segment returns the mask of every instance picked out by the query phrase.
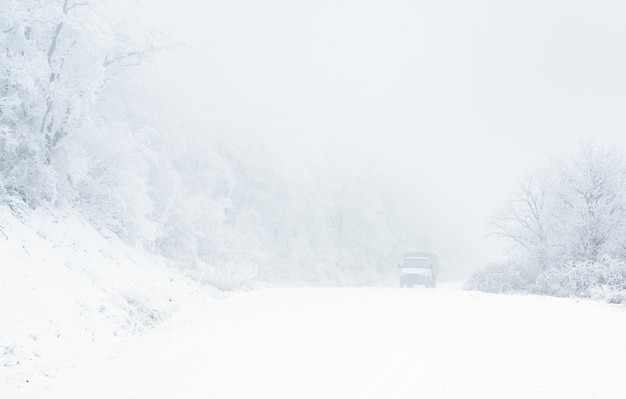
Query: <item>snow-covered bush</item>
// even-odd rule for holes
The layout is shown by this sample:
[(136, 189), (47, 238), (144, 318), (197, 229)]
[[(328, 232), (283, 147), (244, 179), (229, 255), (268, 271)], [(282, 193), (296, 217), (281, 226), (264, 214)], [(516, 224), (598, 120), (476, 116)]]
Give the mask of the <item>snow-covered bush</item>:
[(254, 259), (244, 260), (246, 259), (236, 259), (237, 256), (232, 255), (226, 258), (214, 257), (210, 263), (201, 262), (193, 271), (191, 277), (201, 284), (206, 284), (216, 288), (221, 291), (231, 291), (244, 288), (249, 288), (258, 274), (258, 267)]
[(572, 296), (606, 300), (616, 302), (621, 295), (626, 295), (626, 261), (606, 256), (596, 262), (589, 261), (577, 262), (572, 262), (560, 268), (551, 268), (538, 275), (533, 286), (533, 291), (542, 294), (567, 297)]
[(469, 277), (464, 286), (464, 290), (471, 290), (495, 293), (525, 292), (529, 289), (531, 280), (529, 275), (524, 272), (522, 268), (515, 264), (510, 262), (504, 262), (500, 263), (493, 263), (475, 272)]
[(563, 270), (555, 268), (551, 268), (539, 274), (535, 279), (534, 284), (532, 284), (532, 291), (541, 294), (562, 297), (567, 297), (571, 294), (568, 290), (568, 278), (567, 273)]

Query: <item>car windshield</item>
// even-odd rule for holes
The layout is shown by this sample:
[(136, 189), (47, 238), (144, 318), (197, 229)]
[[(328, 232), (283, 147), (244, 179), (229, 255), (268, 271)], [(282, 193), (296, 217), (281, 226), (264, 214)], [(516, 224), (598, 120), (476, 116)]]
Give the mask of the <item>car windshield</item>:
[(429, 259), (424, 257), (406, 257), (405, 259), (404, 257), (403, 267), (429, 268), (430, 268)]

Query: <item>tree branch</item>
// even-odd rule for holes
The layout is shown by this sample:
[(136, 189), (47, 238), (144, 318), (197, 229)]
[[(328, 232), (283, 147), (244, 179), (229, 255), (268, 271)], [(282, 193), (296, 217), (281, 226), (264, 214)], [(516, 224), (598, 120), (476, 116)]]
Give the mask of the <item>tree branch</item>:
[[(58, 23), (56, 28), (55, 29), (51, 43), (51, 44), (48, 51), (47, 58), (49, 66), (52, 67), (52, 57), (55, 51), (60, 33), (61, 30), (64, 22), (62, 21)], [(51, 77), (51, 80), (53, 80), (53, 77)], [(54, 76), (54, 74), (51, 75)]]
[(69, 11), (77, 7), (83, 6), (87, 6), (90, 4), (87, 2), (77, 2), (70, 5), (69, 6), (68, 0), (65, 0), (64, 3), (63, 9), (63, 13), (67, 15), (68, 11)]

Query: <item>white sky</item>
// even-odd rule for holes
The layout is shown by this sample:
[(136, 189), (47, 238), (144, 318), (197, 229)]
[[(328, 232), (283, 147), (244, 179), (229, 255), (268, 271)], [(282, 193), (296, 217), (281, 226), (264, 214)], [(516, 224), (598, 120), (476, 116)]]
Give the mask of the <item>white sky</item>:
[(544, 0), (497, 1), (333, 0), (145, 1), (143, 5), (173, 31), (178, 40), (192, 44), (167, 70), (189, 79), (172, 79), (196, 92), (197, 101), (229, 118), (246, 120), (250, 126), (279, 138), (297, 136), (299, 140), (327, 141), (348, 156), (374, 160), (404, 181), (433, 188), (431, 213), (446, 221), (443, 228), (465, 231), (471, 241), (486, 232), (486, 221), (509, 196), (514, 186), (551, 155), (573, 153), (581, 138), (590, 138), (599, 144), (626, 150), (626, 22), (626, 4), (620, 1)]

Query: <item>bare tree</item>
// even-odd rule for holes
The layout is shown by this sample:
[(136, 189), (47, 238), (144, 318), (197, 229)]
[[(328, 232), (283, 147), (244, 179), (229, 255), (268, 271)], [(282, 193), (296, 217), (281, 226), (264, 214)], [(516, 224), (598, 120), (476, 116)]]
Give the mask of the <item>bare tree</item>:
[(493, 235), (510, 240), (513, 244), (524, 252), (532, 267), (537, 271), (545, 268), (548, 262), (548, 251), (549, 239), (548, 235), (550, 219), (546, 212), (546, 186), (543, 176), (536, 174), (527, 178), (517, 189), (507, 209), (501, 212), (491, 223), (493, 230)]

